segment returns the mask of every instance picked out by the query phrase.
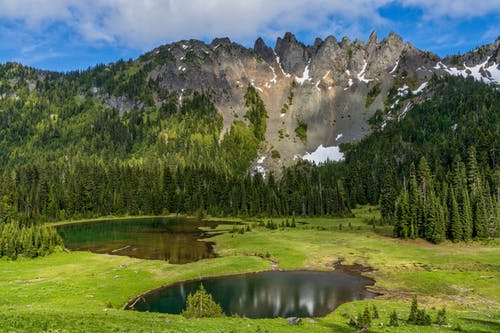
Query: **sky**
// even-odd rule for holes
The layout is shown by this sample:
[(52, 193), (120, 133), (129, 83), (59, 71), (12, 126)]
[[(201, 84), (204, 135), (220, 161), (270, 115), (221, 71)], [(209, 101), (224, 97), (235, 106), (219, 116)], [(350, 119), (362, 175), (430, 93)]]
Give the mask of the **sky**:
[(120, 59), (134, 58), (160, 45), (186, 39), (199, 39), (209, 43), (215, 37), (225, 37), (251, 48), (256, 38), (261, 37), (273, 48), (277, 39), (288, 31), (293, 32), (304, 44), (312, 44), (316, 37), (324, 38), (331, 34), (339, 40), (344, 36), (365, 41), (374, 28), (380, 40), (393, 31), (418, 48), (431, 51), (441, 56), (467, 52), (479, 46), (493, 42), (500, 34), (500, 0), (276, 0), (40, 0), (0, 0), (0, 63), (13, 61), (41, 69), (65, 71), (86, 69), (97, 64), (113, 62)]

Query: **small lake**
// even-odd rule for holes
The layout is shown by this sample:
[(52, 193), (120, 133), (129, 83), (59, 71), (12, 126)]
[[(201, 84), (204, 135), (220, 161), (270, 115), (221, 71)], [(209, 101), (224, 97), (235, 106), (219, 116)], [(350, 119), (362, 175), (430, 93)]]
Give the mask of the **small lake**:
[(297, 316), (302, 317), (321, 317), (329, 313), (343, 303), (353, 301), (373, 298), (375, 294), (366, 290), (366, 285), (372, 285), (374, 280), (340, 269), (333, 271), (324, 272), (304, 271), (271, 271), (249, 274), (210, 278), (196, 281), (183, 282), (155, 290), (141, 297), (134, 303), (133, 310), (179, 314), (184, 309), (187, 297), (190, 293), (194, 293), (202, 282), (205, 288), (221, 306), (226, 315), (231, 315), (235, 314), (250, 318), (268, 318)]
[(78, 251), (90, 251), (95, 253), (119, 255), (148, 259), (167, 260), (172, 263), (181, 264), (214, 257), (213, 242), (202, 241), (198, 239), (208, 237), (207, 233), (203, 232), (200, 227), (214, 228), (221, 223), (180, 218), (140, 218), (138, 219), (125, 219), (78, 223), (59, 226), (58, 231), (68, 249)]

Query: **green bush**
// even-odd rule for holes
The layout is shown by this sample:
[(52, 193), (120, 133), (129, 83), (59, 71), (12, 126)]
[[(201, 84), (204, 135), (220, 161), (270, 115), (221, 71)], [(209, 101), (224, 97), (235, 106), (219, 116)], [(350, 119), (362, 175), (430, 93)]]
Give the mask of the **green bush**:
[(298, 121), (298, 125), (295, 129), (295, 132), (298, 138), (300, 138), (303, 142), (307, 141), (307, 124), (304, 122), (300, 120)]

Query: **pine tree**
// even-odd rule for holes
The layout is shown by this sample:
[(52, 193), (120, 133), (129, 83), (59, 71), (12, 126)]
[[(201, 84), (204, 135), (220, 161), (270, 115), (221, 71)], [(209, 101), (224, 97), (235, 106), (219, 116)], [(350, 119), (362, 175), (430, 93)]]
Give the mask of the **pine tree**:
[(391, 313), (390, 317), (389, 326), (396, 327), (400, 326), (399, 325), (399, 319), (396, 310), (395, 310)]
[(187, 298), (186, 309), (182, 313), (183, 316), (187, 318), (217, 317), (223, 316), (222, 307), (213, 300), (211, 295), (207, 293), (202, 283), (199, 288), (194, 294), (189, 294)]
[(395, 212), (395, 204), (397, 197), (395, 174), (394, 167), (393, 169), (392, 165), (388, 168), (381, 191), (380, 196), (380, 202), (379, 202), (381, 210), (381, 217), (387, 220), (391, 220), (394, 216)]
[(412, 240), (418, 237), (418, 221), (419, 211), (418, 185), (417, 183), (415, 165), (412, 163), (410, 167), (410, 180), (408, 185), (410, 214), (410, 226), (409, 235)]
[(475, 215), (473, 229), (473, 236), (480, 239), (483, 239), (487, 237), (487, 229), (488, 215), (486, 209), (486, 205), (483, 196), (478, 196), (475, 211)]
[(412, 324), (416, 324), (417, 320), (418, 308), (418, 302), (417, 297), (415, 294), (412, 299), (409, 316), (407, 320), (408, 323)]
[(461, 214), (463, 230), (463, 240), (467, 242), (471, 240), (472, 239), (473, 231), (473, 221), (472, 210), (470, 200), (468, 193), (469, 192), (465, 189), (464, 188), (462, 197), (463, 199)]
[(372, 316), (369, 308), (367, 307), (369, 306), (365, 306), (362, 317), (363, 319), (363, 326), (368, 328), (369, 327), (371, 326)]
[(416, 324), (416, 325), (423, 326), (427, 326), (431, 325), (432, 322), (429, 314), (426, 313), (425, 309), (418, 309), (417, 313)]
[(468, 171), (467, 178), (467, 182), (469, 190), (471, 200), (473, 203), (477, 202), (481, 194), (481, 179), (478, 165), (476, 157), (476, 150), (474, 146), (472, 146), (468, 149), (468, 153), (467, 170)]
[(372, 308), (372, 318), (374, 319), (378, 319), (379, 317), (378, 309), (376, 305), (373, 305)]
[(450, 211), (451, 209), (450, 219), (450, 233), (451, 239), (455, 242), (460, 242), (463, 238), (463, 234), (464, 228), (460, 214), (458, 205), (454, 190), (452, 187), (450, 195), (451, 204)]
[(445, 325), (447, 324), (446, 313), (446, 309), (443, 307), (442, 309), (438, 310), (437, 314), (436, 323), (436, 324), (441, 325)]

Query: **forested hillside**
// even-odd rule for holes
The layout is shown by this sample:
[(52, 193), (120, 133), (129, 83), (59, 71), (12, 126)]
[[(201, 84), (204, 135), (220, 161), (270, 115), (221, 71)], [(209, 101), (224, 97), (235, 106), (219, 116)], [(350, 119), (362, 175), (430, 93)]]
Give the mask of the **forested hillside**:
[(468, 79), (446, 77), (432, 80), (424, 99), (408, 97), (414, 105), (403, 119), (388, 121), (384, 129), (380, 129), (357, 144), (343, 146), (346, 156), (344, 176), (351, 203), (381, 203), (382, 216), (392, 223), (396, 223), (395, 236), (414, 238), (421, 237), (437, 243), (447, 238), (456, 241), (497, 236), (499, 224), (500, 168), (498, 164), (500, 155), (500, 92), (493, 87)]
[[(395, 224), (395, 235), (402, 237), (422, 237), (434, 242), (449, 238), (457, 241), (496, 236), (498, 231), (500, 183), (500, 93), (494, 87), (468, 79), (452, 77), (433, 78), (422, 96), (407, 95), (400, 103), (411, 102), (412, 108), (403, 115), (395, 115), (393, 110), (378, 112), (372, 121), (374, 132), (358, 143), (342, 145), (346, 158), (344, 162), (315, 166), (302, 162), (265, 177), (249, 168), (265, 143), (267, 111), (258, 91), (251, 85), (246, 89), (245, 100), (246, 116), (233, 122), (227, 133), (222, 133), (224, 119), (216, 109), (210, 92), (163, 93), (164, 102), (160, 108), (148, 103), (143, 91), (150, 97), (161, 90), (133, 83), (140, 72), (125, 73), (135, 68), (130, 63), (120, 62), (112, 66), (66, 75), (38, 71), (15, 64), (0, 66), (0, 219), (3, 223), (19, 221), (24, 226), (33, 222), (108, 215), (181, 213), (202, 215), (235, 216), (346, 215), (357, 204), (380, 204), (385, 222)], [(96, 84), (101, 84), (109, 93), (118, 90), (132, 94), (147, 107), (122, 113), (88, 91)]]

